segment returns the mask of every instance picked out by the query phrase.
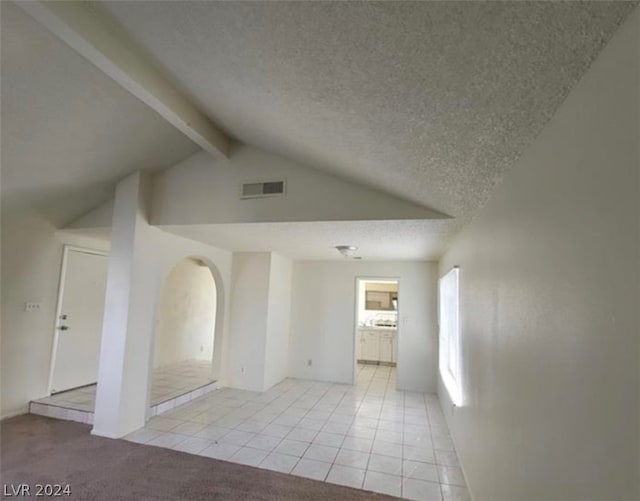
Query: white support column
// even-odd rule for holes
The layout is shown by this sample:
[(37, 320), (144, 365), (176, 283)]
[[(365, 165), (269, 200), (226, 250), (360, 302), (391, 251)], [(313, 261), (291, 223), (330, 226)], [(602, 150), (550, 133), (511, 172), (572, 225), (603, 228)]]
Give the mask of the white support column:
[(231, 290), (230, 321), (231, 341), (229, 360), (229, 384), (234, 387), (254, 391), (265, 391), (285, 378), (287, 374), (289, 338), (292, 270), (291, 261), (274, 253), (257, 252), (255, 253), (235, 253), (233, 260)]
[(136, 332), (136, 319), (132, 312), (140, 311), (140, 304), (135, 303), (146, 299), (136, 296), (136, 281), (140, 280), (139, 269), (148, 231), (148, 205), (150, 177), (147, 173), (136, 172), (119, 182), (116, 191), (113, 213), (111, 248), (109, 260), (105, 310), (99, 367), (93, 434), (114, 438), (120, 437), (144, 425), (146, 411), (149, 380), (150, 341), (144, 333)]

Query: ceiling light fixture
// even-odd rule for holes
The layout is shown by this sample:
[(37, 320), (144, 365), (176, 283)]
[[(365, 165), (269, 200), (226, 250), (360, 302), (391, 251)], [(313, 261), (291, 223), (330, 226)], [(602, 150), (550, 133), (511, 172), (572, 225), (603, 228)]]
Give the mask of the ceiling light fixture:
[(347, 258), (352, 257), (355, 253), (358, 248), (356, 246), (350, 245), (339, 245), (335, 247), (345, 258)]

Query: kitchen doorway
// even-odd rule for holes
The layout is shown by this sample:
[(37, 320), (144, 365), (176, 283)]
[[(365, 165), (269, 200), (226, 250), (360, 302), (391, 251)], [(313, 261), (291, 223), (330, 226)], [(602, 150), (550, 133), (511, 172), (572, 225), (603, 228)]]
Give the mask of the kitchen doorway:
[(398, 363), (398, 341), (399, 329), (398, 314), (400, 303), (398, 278), (382, 277), (356, 277), (356, 312), (354, 354), (354, 383), (359, 383), (362, 378), (375, 373), (377, 367), (387, 367), (395, 380), (395, 369)]

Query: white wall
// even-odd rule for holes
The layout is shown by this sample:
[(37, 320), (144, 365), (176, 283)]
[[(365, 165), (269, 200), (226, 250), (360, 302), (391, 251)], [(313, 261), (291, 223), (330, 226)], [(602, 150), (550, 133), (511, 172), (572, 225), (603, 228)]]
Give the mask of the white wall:
[(462, 355), (464, 405), (452, 412), (444, 387), (440, 386), (440, 395), (474, 500), (638, 500), (639, 406), (639, 226), (640, 208), (639, 167), (640, 11), (636, 10), (600, 55), (547, 126), (504, 179), (483, 211), (455, 240), (439, 266), (442, 274), (453, 265), (460, 265)]
[(269, 286), (270, 264), (271, 259), (269, 253), (234, 253), (231, 282), (230, 337), (229, 368), (229, 384), (233, 387), (261, 392), (264, 388), (265, 355)]
[[(294, 377), (349, 383), (353, 383), (355, 353), (356, 277), (369, 278), (399, 278), (399, 317), (397, 382), (400, 389), (435, 392), (437, 385), (437, 361), (436, 296), (437, 264), (429, 262), (375, 262), (341, 261), (296, 261), (293, 268), (292, 307), (289, 364), (289, 374)], [(312, 366), (307, 365), (307, 359), (312, 359)]]
[(186, 360), (196, 359), (212, 361), (216, 312), (216, 292), (214, 279), (208, 267), (203, 263), (188, 258), (182, 260), (172, 269), (163, 285), (159, 309), (154, 360), (154, 367), (170, 365)]
[(274, 253), (271, 254), (268, 306), (267, 331), (265, 351), (265, 390), (288, 376), (289, 337), (290, 333), (291, 298), (292, 276), (293, 269), (291, 260)]
[[(230, 158), (222, 160), (213, 158), (206, 152), (197, 153), (158, 176), (155, 182), (151, 220), (154, 225), (299, 221), (372, 220), (438, 218), (443, 216), (423, 207), (359, 185), (252, 147), (235, 144)], [(286, 179), (286, 196), (240, 200), (240, 189), (243, 182)]]
[[(27, 209), (3, 209), (1, 231), (2, 258), (1, 363), (1, 417), (27, 412), (28, 401), (46, 396), (54, 329), (56, 305), (63, 245), (67, 243), (102, 250), (108, 250), (108, 242), (57, 232), (57, 228), (35, 211)], [(42, 302), (40, 312), (24, 312), (26, 301)]]
[(229, 376), (229, 384), (234, 387), (255, 391), (264, 391), (285, 378), (287, 374), (292, 265), (291, 261), (274, 253), (234, 253), (231, 289)]

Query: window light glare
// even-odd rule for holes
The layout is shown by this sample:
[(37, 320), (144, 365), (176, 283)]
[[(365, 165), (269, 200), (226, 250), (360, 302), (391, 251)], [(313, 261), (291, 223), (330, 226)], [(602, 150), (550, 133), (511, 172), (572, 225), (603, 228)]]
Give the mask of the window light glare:
[(440, 344), (439, 355), (439, 368), (443, 382), (454, 405), (462, 406), (460, 342), (459, 315), (459, 268), (456, 266), (440, 279), (439, 288), (439, 307), (440, 329), (439, 340)]

